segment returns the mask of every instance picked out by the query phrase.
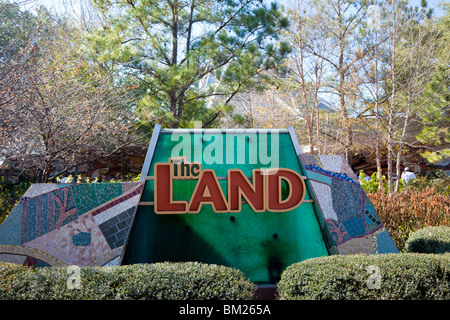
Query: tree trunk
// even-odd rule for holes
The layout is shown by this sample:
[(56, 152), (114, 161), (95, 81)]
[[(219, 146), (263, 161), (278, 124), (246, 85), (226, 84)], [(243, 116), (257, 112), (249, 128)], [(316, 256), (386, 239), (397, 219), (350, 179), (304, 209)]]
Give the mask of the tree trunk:
[[(169, 109), (175, 119), (178, 119), (177, 114), (178, 107), (177, 104), (176, 93), (173, 89), (170, 93), (169, 91)], [(179, 126), (179, 121), (175, 120), (170, 125), (171, 128), (178, 128)]]
[(304, 75), (304, 57), (303, 53), (305, 48), (304, 49), (305, 40), (302, 33), (303, 26), (303, 22), (301, 17), (299, 14), (298, 23), (298, 36), (299, 58), (297, 62), (297, 67), (300, 78), (301, 84), (302, 95), (304, 106), (303, 108), (304, 112), (304, 118), (306, 121), (308, 137), (308, 142), (310, 150), (310, 154), (312, 154), (314, 150), (314, 143), (313, 134), (314, 130), (313, 125), (314, 117), (310, 115), (309, 111), (307, 91), (306, 87), (306, 83)]
[(391, 100), (389, 113), (388, 132), (388, 187), (389, 193), (392, 193), (393, 185), (392, 168), (393, 142), (394, 120), (394, 116), (396, 93), (397, 78), (396, 59), (396, 39), (397, 35), (396, 33), (397, 29), (396, 22), (396, 9), (393, 3), (392, 10), (392, 29), (390, 30), (391, 44), (391, 51), (392, 55), (391, 62), (391, 67), (392, 89)]
[(387, 160), (388, 164), (388, 174), (387, 172), (388, 180), (388, 189), (389, 193), (392, 193), (393, 182), (392, 171), (392, 165), (393, 143), (393, 119), (394, 115), (395, 97), (395, 80), (394, 82), (395, 74), (395, 70), (393, 70), (393, 74), (392, 76), (394, 83), (392, 91), (391, 102), (388, 123), (388, 142), (387, 140), (388, 148)]
[(129, 174), (130, 170), (127, 161), (125, 152), (120, 154), (121, 168), (121, 173), (123, 177), (127, 176)]
[[(315, 73), (315, 77), (314, 98), (313, 96), (314, 102), (313, 101), (314, 106), (313, 113), (313, 118), (315, 115), (316, 125), (316, 143), (319, 155), (321, 153), (320, 142), (320, 137), (319, 120), (320, 122), (319, 115), (319, 108), (318, 93), (320, 86), (323, 67), (323, 59), (321, 59), (320, 64), (316, 61), (315, 64), (314, 75)], [(323, 51), (325, 47), (326, 46), (323, 46)]]
[(411, 91), (409, 90), (410, 91), (408, 95), (408, 105), (405, 117), (404, 126), (403, 126), (401, 139), (399, 145), (399, 149), (397, 153), (397, 157), (396, 168), (397, 179), (395, 187), (394, 192), (398, 192), (399, 188), (400, 180), (400, 174), (401, 168), (400, 170), (402, 152), (405, 141), (407, 128), (409, 124), (409, 118), (411, 110), (412, 99), (411, 98)]
[(376, 127), (375, 138), (376, 146), (375, 144), (376, 154), (376, 161), (378, 180), (378, 190), (382, 192), (384, 188), (383, 184), (382, 173), (381, 161), (380, 146), (380, 136), (379, 124), (380, 120), (379, 107), (379, 97), (378, 74), (378, 32), (375, 32), (375, 44), (376, 42), (375, 51), (375, 95)]
[(181, 91), (179, 95), (177, 108), (176, 117), (178, 121), (178, 125), (179, 127), (179, 123), (180, 125), (183, 110), (184, 102), (184, 91)]
[(343, 47), (341, 47), (341, 52), (339, 60), (340, 60), (339, 65), (339, 91), (342, 122), (342, 127), (344, 131), (344, 136), (343, 140), (345, 157), (351, 167), (352, 161), (351, 147), (352, 143), (352, 132), (348, 117), (348, 113), (346, 108), (345, 97), (345, 72), (343, 62)]
[[(172, 8), (172, 49), (171, 66), (175, 66), (178, 61), (178, 1), (174, 1)], [(179, 122), (178, 110), (179, 106), (176, 91), (174, 88), (169, 94), (170, 111), (171, 111), (177, 121), (171, 122), (171, 128), (179, 128)]]
[(51, 164), (46, 162), (44, 165), (44, 168), (42, 172), (41, 178), (39, 182), (44, 183), (48, 183), (49, 181), (50, 174), (53, 169), (52, 165)]

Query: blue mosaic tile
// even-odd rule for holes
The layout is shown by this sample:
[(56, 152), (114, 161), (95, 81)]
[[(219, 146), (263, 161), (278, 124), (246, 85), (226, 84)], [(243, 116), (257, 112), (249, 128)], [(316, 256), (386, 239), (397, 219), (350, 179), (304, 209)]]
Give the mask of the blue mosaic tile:
[(28, 200), (28, 241), (30, 241), (36, 238), (36, 200), (35, 198)]
[(21, 245), (21, 235), (22, 213), (22, 208), (23, 204), (19, 202), (5, 220), (0, 226), (0, 244)]
[(342, 222), (342, 223), (350, 237), (352, 238), (365, 235), (365, 231), (364, 220), (360, 217), (353, 217), (346, 220)]
[(377, 241), (378, 251), (378, 253), (382, 254), (385, 253), (397, 253), (399, 252), (396, 246), (391, 237), (387, 231), (388, 230), (384, 230), (376, 237)]
[(80, 232), (72, 236), (72, 243), (76, 246), (89, 246), (91, 243), (91, 233), (89, 232)]
[(363, 193), (361, 187), (356, 185), (351, 184), (337, 179), (333, 179), (331, 185), (331, 191), (333, 208), (337, 215), (339, 221), (343, 221), (353, 216), (363, 216)]
[(348, 176), (347, 174), (343, 173), (334, 172), (325, 170), (320, 167), (316, 165), (305, 165), (304, 167), (308, 170), (314, 171), (325, 175), (331, 176), (331, 177), (345, 181), (355, 185), (359, 185), (359, 183)]
[(38, 260), (37, 267), (50, 267), (50, 265), (48, 263)]
[(370, 202), (366, 195), (366, 198), (364, 210), (365, 223), (366, 227), (366, 232), (369, 233), (382, 227), (383, 227), (381, 220), (375, 210), (373, 206)]
[(99, 225), (99, 227), (103, 234), (106, 240), (112, 249), (125, 245), (129, 231), (131, 227), (134, 214), (136, 207), (132, 207), (116, 216)]
[(316, 171), (306, 170), (306, 172), (308, 179), (316, 180), (317, 181), (330, 185), (331, 183), (333, 178), (329, 176), (315, 172)]
[(40, 202), (41, 202), (40, 206), (42, 207), (42, 210), (39, 210), (40, 216), (40, 220), (43, 222), (38, 225), (41, 225), (42, 227), (39, 233), (39, 235), (41, 235), (46, 233), (49, 231), (48, 226), (48, 218), (47, 214), (48, 210), (48, 200), (49, 196), (50, 195), (46, 194), (41, 197), (39, 197)]

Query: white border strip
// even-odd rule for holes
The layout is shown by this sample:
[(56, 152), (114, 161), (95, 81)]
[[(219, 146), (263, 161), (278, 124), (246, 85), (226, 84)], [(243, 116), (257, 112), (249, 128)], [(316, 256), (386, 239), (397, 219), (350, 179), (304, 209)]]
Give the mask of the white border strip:
[(153, 132), (152, 136), (147, 152), (144, 162), (140, 177), (140, 181), (146, 181), (145, 177), (146, 177), (149, 171), (152, 160), (161, 129), (161, 125), (160, 124), (156, 124), (154, 129)]
[(297, 137), (294, 129), (293, 126), (289, 126), (288, 129), (295, 151), (298, 157), (301, 153), (302, 154), (300, 145), (299, 145)]

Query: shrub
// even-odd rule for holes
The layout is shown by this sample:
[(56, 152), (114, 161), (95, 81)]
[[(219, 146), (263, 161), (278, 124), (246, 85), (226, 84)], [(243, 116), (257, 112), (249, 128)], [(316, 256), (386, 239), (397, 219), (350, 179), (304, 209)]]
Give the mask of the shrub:
[(242, 272), (236, 269), (228, 267), (216, 265), (208, 265), (196, 262), (184, 263), (167, 263), (132, 265), (122, 267), (122, 271), (126, 274), (127, 281), (121, 285), (117, 296), (121, 299), (154, 299), (183, 300), (187, 299), (192, 300), (219, 299), (230, 300), (247, 299), (251, 299), (254, 288), (254, 285), (248, 280), (246, 280)]
[(389, 195), (381, 192), (368, 194), (369, 199), (374, 207), (399, 250), (403, 250), (406, 242), (412, 232), (419, 229), (436, 226), (450, 226), (450, 197), (435, 192), (434, 188), (426, 188), (422, 190), (411, 189)]
[(406, 252), (427, 253), (434, 253), (438, 254), (443, 253), (450, 253), (450, 227), (431, 227), (417, 230), (412, 233), (406, 242), (405, 249)]
[[(359, 176), (359, 182), (361, 186), (366, 193), (370, 193), (377, 192), (379, 185), (378, 173), (374, 172), (371, 176), (365, 176), (364, 171), (360, 169)], [(382, 178), (382, 182), (385, 193), (387, 190), (387, 180), (385, 176), (384, 175), (380, 178)], [(403, 188), (403, 184), (401, 184), (400, 187)]]
[[(432, 172), (426, 176), (418, 176), (414, 179), (405, 184), (402, 180), (400, 180), (399, 191), (409, 191), (414, 190), (419, 191), (427, 189), (433, 189), (434, 193), (443, 195), (450, 196), (450, 176), (447, 176), (447, 174), (441, 170), (436, 171)], [(378, 192), (379, 183), (378, 174), (376, 171), (370, 177), (365, 175), (363, 170), (360, 170), (358, 178), (361, 186), (366, 193), (373, 193)], [(386, 176), (382, 175), (382, 182), (384, 193), (388, 193), (388, 186)]]
[(442, 172), (436, 172), (426, 177), (419, 176), (415, 179), (409, 182), (404, 188), (408, 190), (414, 189), (419, 190), (423, 190), (429, 188), (433, 188), (434, 192), (446, 196), (450, 196), (450, 176), (448, 176)]
[(228, 300), (251, 299), (253, 294), (254, 286), (241, 272), (233, 268), (223, 266), (203, 264), (196, 262), (188, 262), (184, 263), (169, 263), (141, 264), (113, 267), (80, 267), (81, 289), (69, 289), (68, 280), (71, 275), (66, 268), (47, 267), (43, 268), (32, 268), (6, 263), (0, 263), (0, 299), (55, 300), (115, 300), (141, 299), (156, 300), (183, 300), (206, 299)]
[[(441, 255), (402, 253), (396, 254), (335, 256), (315, 258), (291, 265), (282, 273), (278, 288), (279, 299), (293, 300), (322, 299), (362, 299), (373, 300), (396, 299), (450, 299), (450, 254)], [(374, 284), (377, 269), (380, 276), (379, 289), (368, 286)]]
[(23, 182), (15, 183), (9, 182), (2, 176), (0, 176), (0, 225), (4, 221), (9, 214), (11, 212), (18, 201), (30, 186), (30, 182)]

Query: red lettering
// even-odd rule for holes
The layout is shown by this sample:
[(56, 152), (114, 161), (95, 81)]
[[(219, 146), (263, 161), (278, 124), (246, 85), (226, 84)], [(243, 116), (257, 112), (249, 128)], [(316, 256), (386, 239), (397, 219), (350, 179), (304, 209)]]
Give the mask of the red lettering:
[(202, 204), (211, 204), (215, 212), (228, 212), (227, 202), (218, 181), (217, 177), (214, 172), (214, 171), (210, 169), (206, 169), (201, 172), (199, 179), (192, 196), (189, 205), (189, 213), (197, 213), (200, 211)]
[(241, 170), (237, 169), (228, 170), (228, 189), (229, 211), (232, 212), (241, 212), (241, 197), (244, 196), (248, 203), (256, 213), (265, 211), (264, 194), (264, 181), (263, 170), (257, 169), (253, 170), (253, 184), (251, 184)]
[[(228, 187), (228, 201), (224, 195), (215, 172), (210, 169), (202, 170), (199, 163), (188, 163), (184, 157), (169, 159), (169, 163), (159, 163), (155, 164), (154, 194), (155, 198), (155, 214), (171, 214), (198, 213), (203, 204), (211, 204), (215, 212), (241, 212), (243, 196), (254, 212), (263, 212), (267, 210), (273, 212), (283, 212), (295, 209), (302, 203), (305, 196), (306, 186), (301, 176), (296, 171), (289, 169), (270, 169), (266, 170), (258, 169), (253, 170), (251, 182), (240, 169), (232, 169), (228, 171), (227, 179)], [(187, 180), (198, 180), (190, 201), (173, 201), (173, 183), (175, 179)], [(283, 180), (287, 183), (287, 196), (283, 197), (282, 188)]]
[(158, 163), (155, 166), (155, 178), (154, 189), (155, 205), (155, 213), (160, 214), (175, 214), (186, 213), (187, 201), (173, 201), (172, 197), (173, 193), (173, 182), (171, 172), (171, 166), (174, 164)]
[[(296, 171), (289, 169), (268, 169), (266, 174), (267, 176), (267, 210), (274, 212), (282, 212), (295, 209), (302, 203), (305, 195), (305, 185), (303, 179)], [(282, 199), (282, 188), (281, 183), (282, 179), (286, 181), (289, 187), (289, 193), (286, 199)]]

